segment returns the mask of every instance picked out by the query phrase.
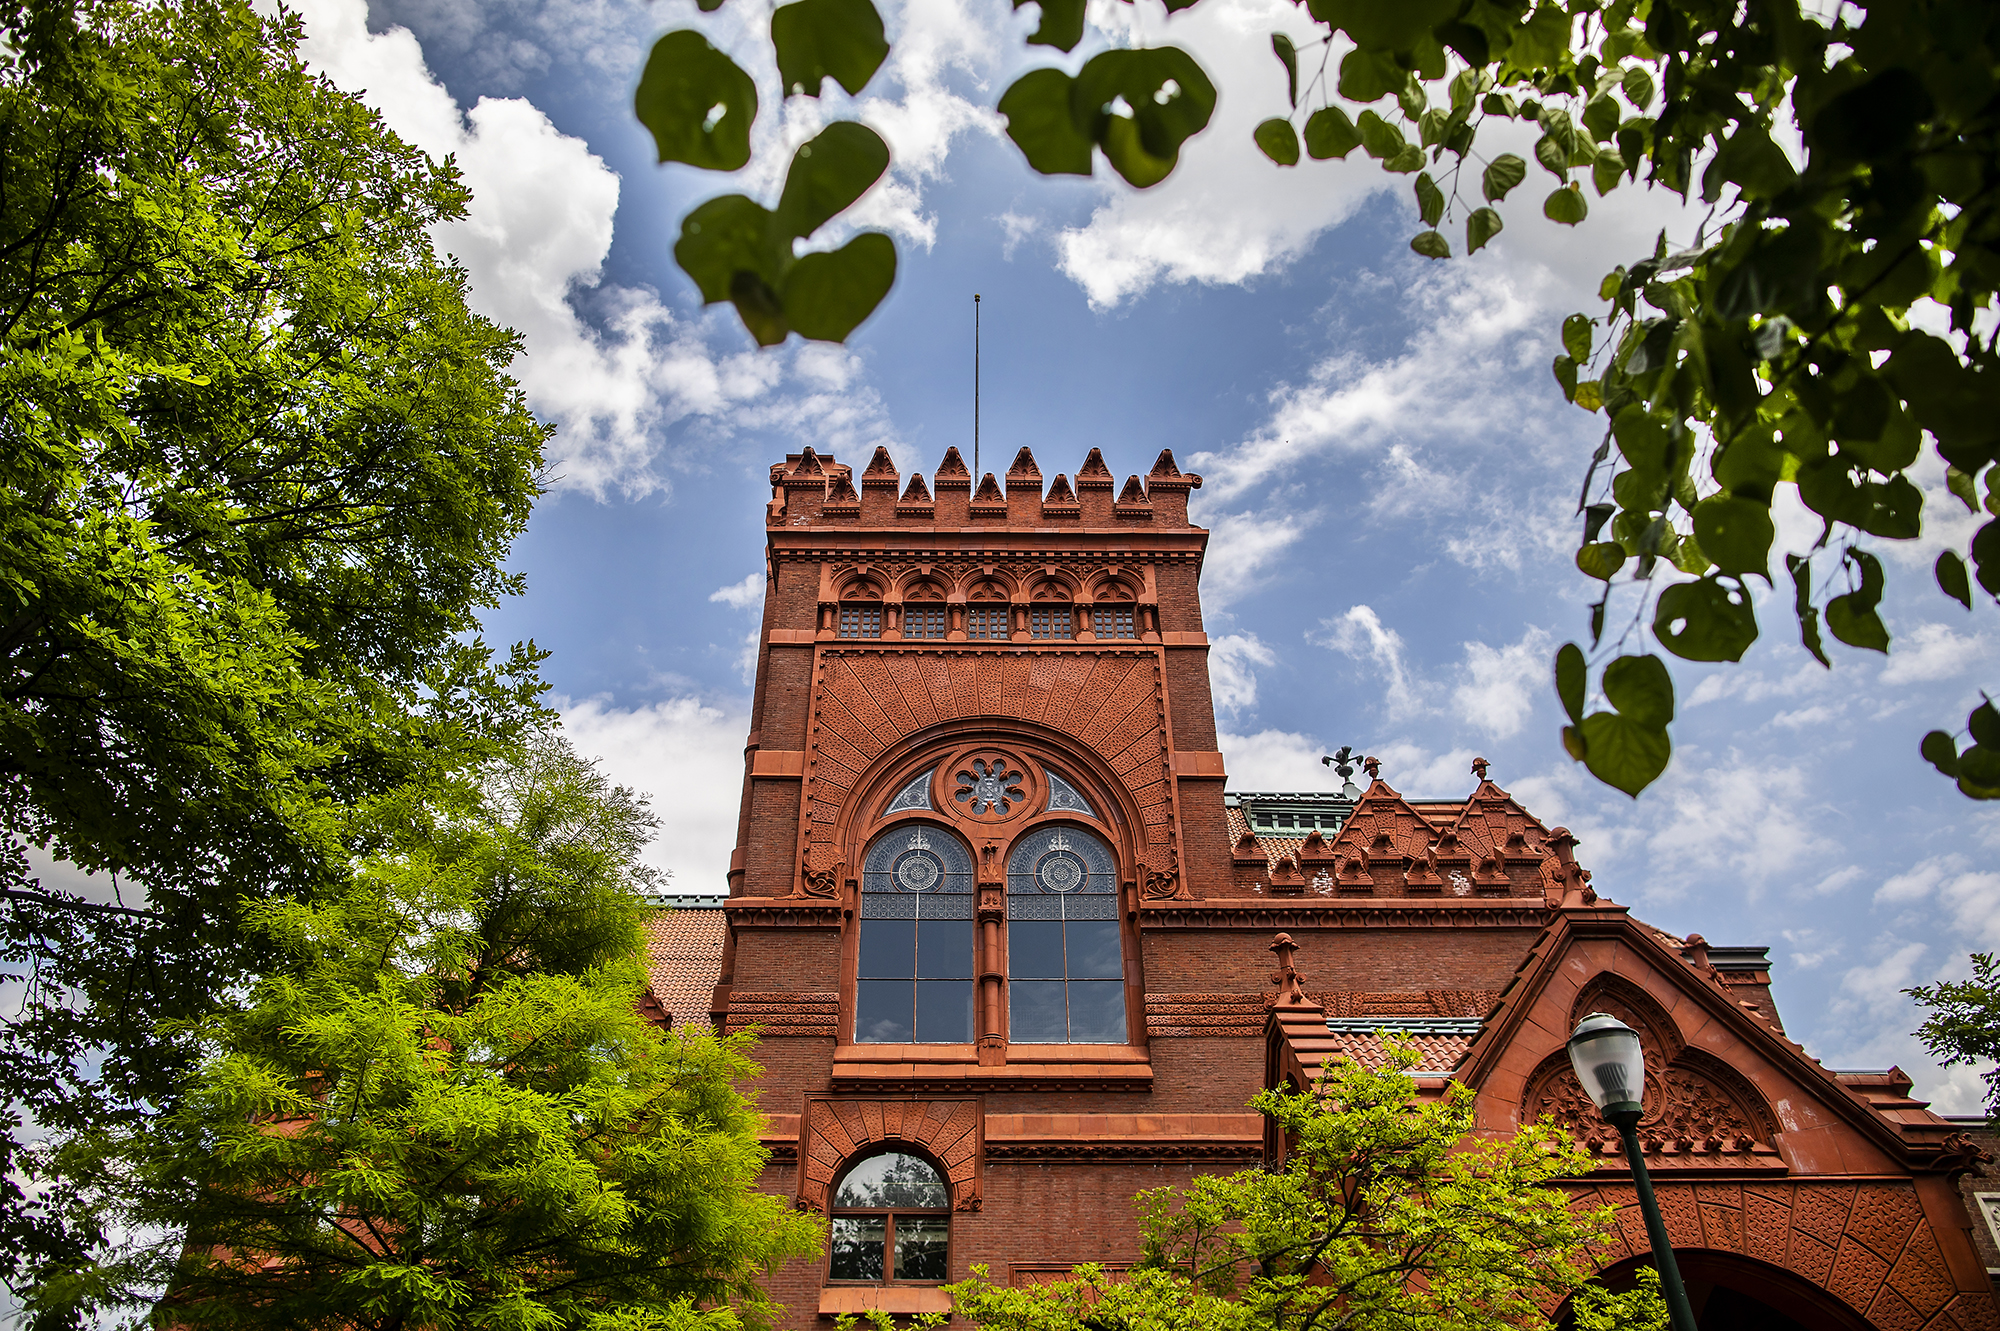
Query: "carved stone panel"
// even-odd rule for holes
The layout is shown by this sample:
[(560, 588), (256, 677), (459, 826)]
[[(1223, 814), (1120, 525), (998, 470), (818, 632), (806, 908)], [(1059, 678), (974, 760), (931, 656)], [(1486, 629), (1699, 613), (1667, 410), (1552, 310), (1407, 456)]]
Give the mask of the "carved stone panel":
[(825, 1213), (834, 1184), (847, 1164), (880, 1149), (902, 1145), (916, 1148), (931, 1157), (944, 1171), (949, 1183), (954, 1211), (978, 1211), (981, 1206), (984, 1114), (982, 1101), (976, 1098), (948, 1100), (859, 1099), (807, 1096), (799, 1128), (798, 1207)]

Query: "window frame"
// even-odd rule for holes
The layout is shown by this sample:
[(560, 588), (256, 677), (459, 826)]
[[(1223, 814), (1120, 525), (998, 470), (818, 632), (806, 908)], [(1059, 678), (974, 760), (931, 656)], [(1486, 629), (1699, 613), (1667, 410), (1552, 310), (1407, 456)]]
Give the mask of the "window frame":
[[(950, 1283), (952, 1195), (950, 1175), (935, 1159), (901, 1141), (858, 1155), (846, 1163), (827, 1194), (828, 1242), (824, 1284), (845, 1287), (879, 1287), (883, 1286), (934, 1287)], [(870, 1160), (893, 1154), (915, 1158), (931, 1169), (945, 1192), (945, 1205), (938, 1208), (906, 1207), (841, 1207), (836, 1199), (851, 1173)], [(895, 1222), (898, 1215), (942, 1219), (944, 1227), (944, 1276), (937, 1279), (898, 1278), (895, 1274)], [(883, 1218), (882, 1275), (877, 1279), (837, 1277), (833, 1274), (834, 1223), (844, 1219), (864, 1219)]]
[[(835, 633), (837, 638), (843, 640), (876, 640), (882, 637), (884, 617), (884, 603), (877, 601), (843, 601), (836, 604)], [(872, 628), (872, 632), (848, 632), (848, 620), (850, 615), (855, 616), (861, 628)], [(872, 626), (862, 617), (872, 615)]]

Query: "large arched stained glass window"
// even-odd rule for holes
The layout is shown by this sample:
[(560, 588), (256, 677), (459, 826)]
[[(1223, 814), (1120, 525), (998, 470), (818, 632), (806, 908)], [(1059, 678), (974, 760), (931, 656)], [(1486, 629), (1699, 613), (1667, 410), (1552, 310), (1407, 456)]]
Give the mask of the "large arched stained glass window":
[(958, 838), (935, 827), (906, 825), (878, 837), (864, 857), (858, 947), (855, 1040), (860, 1043), (970, 1043), (973, 1038), (974, 955), (973, 866), (970, 852)]
[(1103, 840), (1077, 828), (1047, 827), (1029, 833), (1017, 843), (1008, 860), (1008, 911), (1009, 1039), (1011, 1043), (1122, 1043), (1127, 1040), (1115, 860)]

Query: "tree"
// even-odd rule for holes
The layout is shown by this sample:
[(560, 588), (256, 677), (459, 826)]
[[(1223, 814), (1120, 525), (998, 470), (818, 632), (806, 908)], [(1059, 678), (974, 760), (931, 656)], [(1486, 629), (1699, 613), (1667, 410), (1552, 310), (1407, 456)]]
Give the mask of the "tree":
[(1415, 1327), (1433, 1331), (1506, 1331), (1552, 1325), (1549, 1314), (1567, 1297), (1582, 1326), (1665, 1327), (1666, 1311), (1650, 1282), (1619, 1296), (1592, 1285), (1592, 1249), (1614, 1230), (1611, 1209), (1575, 1210), (1556, 1182), (1589, 1172), (1591, 1158), (1557, 1127), (1541, 1122), (1502, 1140), (1471, 1138), (1474, 1093), (1455, 1083), (1438, 1099), (1417, 1102), (1410, 1071), (1421, 1055), (1407, 1042), (1391, 1041), (1384, 1066), (1372, 1070), (1350, 1059), (1330, 1064), (1314, 1093), (1266, 1090), (1251, 1103), (1272, 1119), (1287, 1145), (1281, 1168), (1197, 1177), (1189, 1187), (1150, 1189), (1138, 1196), (1144, 1254), (1128, 1279), (1109, 1279), (1098, 1267), (1082, 1267), (1068, 1280), (1017, 1289), (992, 1285), (981, 1270), (953, 1289), (956, 1313), (991, 1331), (1133, 1331), (1169, 1328), (1209, 1331), (1371, 1331)]
[[(255, 968), (258, 937), (242, 932), (241, 897), (305, 893), (346, 873), (343, 811), (417, 777), (480, 758), (537, 712), (533, 645), (498, 661), (476, 637), (478, 609), (520, 588), (501, 563), (529, 514), (546, 435), (505, 373), (518, 339), (467, 309), (465, 273), (433, 249), (431, 228), (464, 212), (457, 172), (396, 140), (364, 106), (305, 71), (296, 15), (262, 18), (243, 0), (6, 2), (0, 8), (0, 634), (0, 954), (27, 978), (27, 1001), (0, 1050), (10, 1114), (61, 1131), (168, 1099), (195, 1046), (157, 1035), (155, 1021), (188, 1022)], [(121, 898), (98, 902), (39, 883), (24, 850), (31, 845), (113, 878)], [(27, 1247), (60, 1242), (24, 1209), (9, 1166), (0, 1273)]]
[[(1924, 495), (1910, 473), (1933, 455), (1946, 465), (1950, 492), (1984, 525), (1935, 564), (1940, 591), (1971, 611), (1975, 590), (2000, 595), (2000, 348), (1990, 310), (2000, 275), (2000, 10), (1982, 0), (1872, 0), (1808, 12), (1795, 0), (1306, 0), (1323, 37), (1301, 49), (1284, 33), (1271, 38), (1294, 112), (1256, 127), (1255, 147), (1282, 169), (1363, 150), (1391, 173), (1414, 175), (1418, 255), (1451, 257), (1443, 224), (1462, 217), (1467, 254), (1502, 231), (1505, 201), (1531, 174), (1523, 156), (1476, 146), (1533, 127), (1533, 159), (1555, 182), (1540, 211), (1564, 226), (1587, 219), (1586, 178), (1600, 196), (1630, 181), (1710, 205), (1708, 218), (1681, 249), (1660, 242), (1602, 279), (1603, 312), (1566, 317), (1553, 372), (1568, 400), (1608, 422), (1581, 480), (1579, 572), (1603, 585), (1589, 616), (1589, 651), (1566, 644), (1555, 661), (1565, 749), (1601, 780), (1636, 797), (1669, 764), (1672, 675), (1644, 639), (1687, 661), (1736, 662), (1760, 632), (1747, 581), (1772, 583), (1773, 501), (1789, 489), (1825, 523), (1811, 553), (1785, 559), (1801, 644), (1830, 669), (1822, 630), (1852, 648), (1888, 652), (1882, 608), (1895, 602), (1867, 540), (1912, 540), (1922, 532)], [(894, 244), (870, 232), (834, 253), (794, 260), (791, 247), (857, 198), (885, 171), (889, 155), (871, 129), (842, 121), (798, 151), (775, 213), (737, 194), (700, 205), (685, 218), (676, 257), (710, 302), (732, 300), (760, 343), (800, 334), (840, 340), (874, 309), (894, 277)], [(1173, 171), (1181, 144), (1207, 126), (1218, 92), (1187, 52), (1171, 47), (1101, 50), (1075, 72), (1037, 68), (1006, 89), (997, 106), (1030, 166), (1044, 174), (1091, 174), (1098, 153), (1131, 185), (1145, 189)], [(662, 159), (729, 171), (745, 165), (758, 98), (750, 78), (695, 31), (660, 38), (635, 100)], [(890, 48), (871, 0), (797, 0), (775, 10), (770, 32), (787, 96), (818, 96), (827, 75), (858, 94)], [(2000, 798), (2000, 723), (1970, 721), (1968, 747), (1941, 729), (1924, 736), (1920, 751), (1970, 798)], [(1027, 42), (1072, 51), (1084, 35), (1085, 0), (1039, 0), (1041, 23)], [(1593, 665), (1607, 708), (1589, 710)], [(821, 152), (835, 138), (868, 150)], [(1198, 0), (1163, 0), (1170, 14)]]
[[(2000, 1062), (2000, 959), (1988, 952), (1971, 954), (1972, 978), (1939, 982), (1902, 991), (1930, 1012), (1916, 1033), (1927, 1051), (1945, 1067)], [(1982, 1074), (1986, 1088), (1985, 1109), (1989, 1118), (2000, 1117), (2000, 1065)]]
[(124, 1237), (101, 1262), (42, 1272), (32, 1307), (48, 1321), (124, 1307), (186, 1327), (417, 1328), (592, 1328), (597, 1331), (767, 1326), (771, 1310), (757, 1281), (775, 1263), (821, 1250), (818, 1222), (753, 1189), (764, 1160), (758, 1113), (732, 1083), (757, 1074), (744, 1038), (656, 1031), (636, 1010), (643, 979), (638, 891), (649, 878), (636, 856), (656, 823), (642, 798), (612, 783), (561, 740), (544, 736), (487, 773), (478, 791), (391, 802), (378, 811), (386, 842), (335, 896), (257, 903), (247, 926), (283, 959), (236, 1010), (202, 1020), (195, 1033), (209, 1054), (176, 1106), (151, 1123), (69, 1133), (41, 1156), (81, 1225)]

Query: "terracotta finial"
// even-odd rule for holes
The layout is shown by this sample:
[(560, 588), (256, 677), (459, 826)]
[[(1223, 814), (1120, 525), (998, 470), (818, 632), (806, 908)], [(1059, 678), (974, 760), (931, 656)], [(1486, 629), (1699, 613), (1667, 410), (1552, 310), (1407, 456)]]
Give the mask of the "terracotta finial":
[(1380, 779), (1380, 770), (1381, 762), (1379, 758), (1373, 756), (1369, 756), (1363, 759), (1362, 766), (1364, 771), (1371, 781)]
[(1268, 947), (1277, 957), (1278, 969), (1271, 978), (1279, 987), (1275, 1002), (1279, 1006), (1308, 1005), (1311, 1001), (1302, 989), (1302, 979), (1294, 963), (1299, 947), (1288, 933), (1280, 932)]
[(1471, 772), (1479, 781), (1483, 782), (1487, 780), (1488, 769), (1490, 765), (1489, 761), (1483, 757), (1475, 757), (1471, 766)]

